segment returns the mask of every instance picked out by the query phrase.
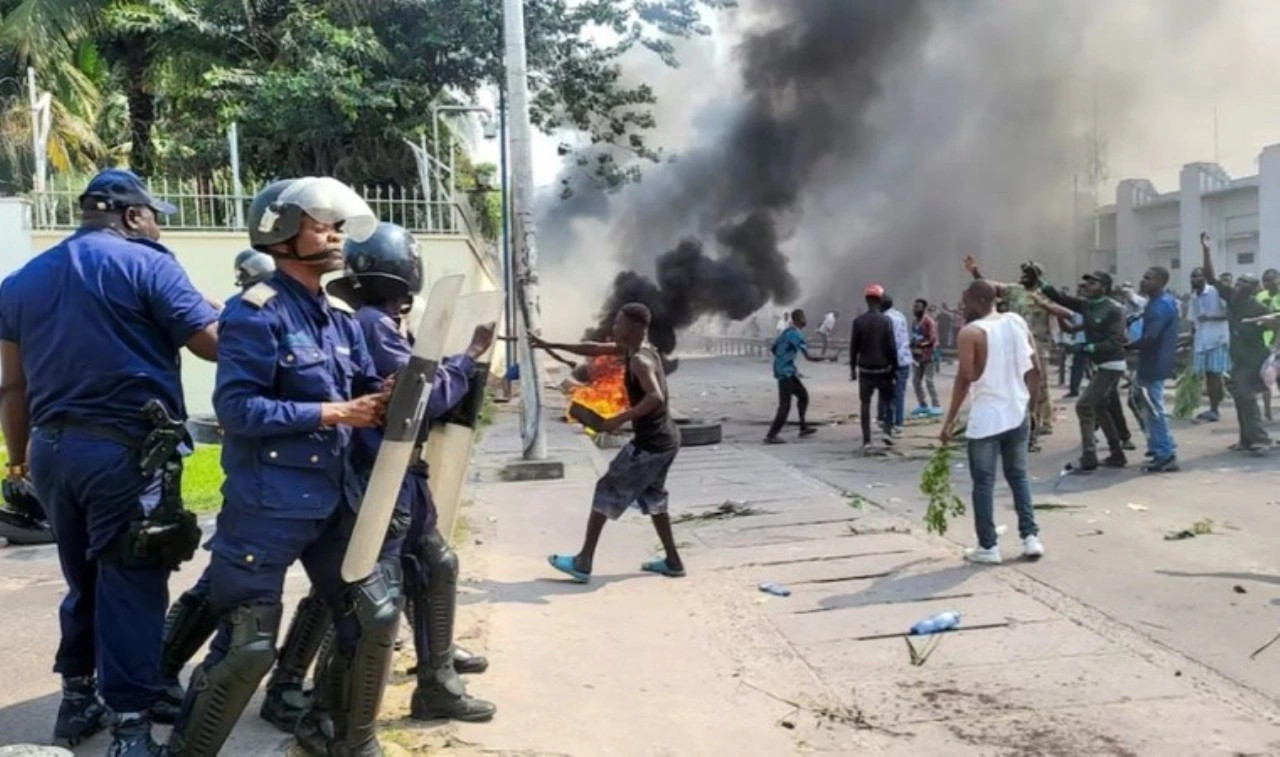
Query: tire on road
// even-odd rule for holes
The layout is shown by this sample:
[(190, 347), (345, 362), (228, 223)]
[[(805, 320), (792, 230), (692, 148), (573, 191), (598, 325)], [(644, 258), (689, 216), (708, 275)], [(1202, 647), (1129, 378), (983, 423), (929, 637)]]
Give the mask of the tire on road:
[(676, 422), (681, 434), (681, 445), (686, 447), (693, 446), (702, 446), (718, 444), (722, 441), (722, 429), (720, 423), (707, 423), (696, 421)]

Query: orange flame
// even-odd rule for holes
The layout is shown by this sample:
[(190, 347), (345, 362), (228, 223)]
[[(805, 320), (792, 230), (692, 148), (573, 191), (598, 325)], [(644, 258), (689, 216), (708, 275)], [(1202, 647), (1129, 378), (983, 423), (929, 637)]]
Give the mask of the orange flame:
[(595, 357), (591, 362), (589, 379), (590, 383), (573, 388), (570, 392), (571, 401), (584, 405), (607, 419), (623, 412), (630, 407), (625, 388), (625, 375), (624, 366), (620, 357), (609, 355)]

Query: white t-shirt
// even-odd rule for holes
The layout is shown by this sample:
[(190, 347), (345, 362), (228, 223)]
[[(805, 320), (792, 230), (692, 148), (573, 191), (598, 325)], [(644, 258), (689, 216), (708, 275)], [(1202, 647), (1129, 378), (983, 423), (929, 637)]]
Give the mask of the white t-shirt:
[(828, 312), (825, 316), (818, 329), (818, 334), (830, 335), (836, 324), (836, 317), (834, 312)]
[(1026, 418), (1030, 396), (1024, 376), (1033, 367), (1029, 327), (1021, 316), (1014, 313), (994, 313), (970, 324), (985, 331), (987, 339), (987, 360), (981, 376), (970, 387), (971, 406), (966, 434), (969, 439), (980, 439), (995, 436), (1020, 426)]

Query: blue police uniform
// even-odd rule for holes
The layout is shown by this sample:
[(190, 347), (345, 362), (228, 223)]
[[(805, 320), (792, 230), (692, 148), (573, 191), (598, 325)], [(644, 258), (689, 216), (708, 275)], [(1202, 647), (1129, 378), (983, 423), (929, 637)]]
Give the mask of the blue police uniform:
[(211, 546), (213, 557), (210, 568), (211, 599), (216, 611), (225, 612), (244, 604), (279, 602), (286, 568), (300, 558), (317, 586), (329, 593), (338, 591), (340, 561), (345, 548), (344, 524), (349, 528), (349, 508), (338, 507), (360, 491), (347, 451), (352, 430), (344, 426), (321, 428), (320, 404), (340, 402), (381, 390), (382, 382), (374, 367), (359, 329), (349, 316), (330, 307), (324, 294), (310, 292), (289, 276), (278, 272), (269, 281), (269, 298), (259, 304), (257, 296), (247, 295), (227, 308), (220, 323), (220, 344), (214, 406), (224, 433), (222, 463), (227, 475), (223, 488), (225, 502)]
[(113, 230), (82, 230), (38, 256), (0, 285), (0, 339), (20, 345), (33, 427), (30, 466), (37, 492), (50, 517), (68, 590), (60, 609), (62, 637), (53, 669), (68, 678), (93, 675), (96, 666), (103, 700), (117, 714), (147, 711), (162, 691), (159, 669), (161, 631), (167, 599), (168, 568), (126, 568), (109, 559), (98, 559), (136, 520), (159, 504), (159, 480), (145, 480), (140, 470), (139, 448), (149, 428), (140, 411), (148, 400), (159, 399), (173, 416), (186, 417), (179, 368), (179, 351), (194, 335), (216, 321), (217, 313), (197, 291), (170, 252), (157, 242), (126, 238)]
[[(169, 748), (176, 753), (210, 754), (220, 748), (257, 682), (273, 663), (285, 572), (294, 561), (301, 560), (318, 595), (333, 609), (346, 610), (340, 568), (354, 521), (354, 506), (361, 490), (348, 453), (352, 431), (348, 426), (321, 427), (321, 403), (345, 401), (381, 390), (382, 384), (355, 319), (281, 271), (253, 287), (225, 308), (219, 326), (219, 350), (214, 405), (223, 433), (224, 503), (210, 547), (209, 602), (221, 620), (209, 654), (195, 674)], [(351, 612), (336, 612), (339, 651), (350, 657), (359, 639), (360, 625)], [(227, 693), (209, 696), (197, 707), (200, 691), (225, 685)], [(229, 681), (234, 678), (254, 684), (247, 687)]]

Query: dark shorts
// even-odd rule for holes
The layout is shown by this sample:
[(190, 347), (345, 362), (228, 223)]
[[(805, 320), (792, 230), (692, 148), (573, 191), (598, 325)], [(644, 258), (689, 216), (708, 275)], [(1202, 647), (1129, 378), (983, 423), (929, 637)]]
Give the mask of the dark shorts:
[(597, 483), (592, 504), (592, 510), (615, 520), (634, 504), (646, 515), (667, 513), (668, 495), (665, 488), (668, 471), (678, 452), (678, 448), (665, 452), (650, 452), (639, 449), (634, 442), (629, 442), (619, 451), (606, 472)]

